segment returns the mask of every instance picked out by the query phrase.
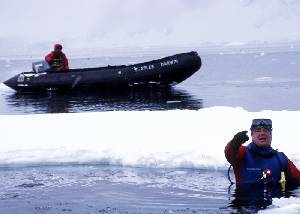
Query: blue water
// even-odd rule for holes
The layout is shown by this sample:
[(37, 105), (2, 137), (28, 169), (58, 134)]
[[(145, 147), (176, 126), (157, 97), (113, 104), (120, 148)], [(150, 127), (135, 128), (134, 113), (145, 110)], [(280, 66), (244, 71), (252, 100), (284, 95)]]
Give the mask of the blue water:
[[(10, 166), (0, 168), (0, 213), (227, 213), (238, 212), (251, 213), (264, 208), (272, 203), (272, 197), (264, 198), (261, 206), (261, 201), (245, 206), (237, 196), (234, 184), (230, 189), (226, 171), (213, 169), (158, 169), (95, 165), (69, 165), (43, 166), (39, 165), (30, 167)], [(257, 51), (247, 53), (243, 52), (227, 53), (202, 53), (198, 50), (203, 62), (202, 68), (188, 80), (169, 90), (132, 90), (121, 92), (94, 94), (73, 94), (67, 95), (51, 93), (42, 95), (26, 94), (17, 94), (3, 86), (0, 89), (0, 114), (4, 115), (13, 114), (22, 114), (113, 111), (118, 110), (156, 110), (189, 109), (195, 110), (215, 106), (238, 106), (250, 111), (273, 110), (300, 110), (300, 51), (278, 52)], [(160, 58), (161, 54), (148, 56), (89, 58), (69, 59), (72, 67), (87, 67), (134, 63)], [(20, 72), (30, 70), (30, 64), (34, 59), (24, 59), (0, 59), (0, 82)], [(280, 197), (299, 196), (299, 189), (295, 188)]]

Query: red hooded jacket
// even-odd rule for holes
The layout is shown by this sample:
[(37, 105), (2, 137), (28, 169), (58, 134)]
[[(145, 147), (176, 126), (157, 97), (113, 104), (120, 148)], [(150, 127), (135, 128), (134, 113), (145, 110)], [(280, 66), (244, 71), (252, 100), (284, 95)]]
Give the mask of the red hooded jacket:
[(45, 60), (48, 62), (52, 69), (56, 71), (63, 70), (67, 70), (69, 69), (68, 60), (65, 54), (61, 51), (52, 51), (52, 52), (45, 56)]

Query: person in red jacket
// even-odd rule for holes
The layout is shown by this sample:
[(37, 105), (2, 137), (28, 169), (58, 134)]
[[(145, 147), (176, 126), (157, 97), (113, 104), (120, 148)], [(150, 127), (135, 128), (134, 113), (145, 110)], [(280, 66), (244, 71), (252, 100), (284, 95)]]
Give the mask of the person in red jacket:
[(45, 56), (45, 59), (49, 64), (52, 70), (56, 71), (67, 70), (69, 69), (68, 60), (66, 56), (62, 51), (62, 45), (58, 44), (55, 44), (54, 46), (54, 50), (50, 53)]
[(247, 131), (243, 131), (236, 134), (230, 142), (225, 146), (225, 156), (227, 160), (233, 167), (237, 185), (248, 184), (270, 183), (275, 184), (295, 183), (300, 184), (300, 172), (290, 159), (283, 153), (273, 149), (271, 146), (272, 136), (272, 121), (269, 119), (253, 119), (251, 127), (251, 132), (252, 142), (246, 146), (241, 145), (248, 141)]

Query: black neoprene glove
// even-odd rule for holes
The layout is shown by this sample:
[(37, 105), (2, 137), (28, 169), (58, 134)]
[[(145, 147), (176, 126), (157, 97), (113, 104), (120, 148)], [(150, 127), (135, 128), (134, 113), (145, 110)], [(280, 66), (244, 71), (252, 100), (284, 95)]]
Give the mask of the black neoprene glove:
[(235, 149), (237, 149), (244, 143), (249, 140), (249, 136), (248, 138), (247, 133), (249, 131), (242, 131), (240, 132), (239, 132), (235, 135), (234, 136), (232, 140), (231, 139), (230, 143)]

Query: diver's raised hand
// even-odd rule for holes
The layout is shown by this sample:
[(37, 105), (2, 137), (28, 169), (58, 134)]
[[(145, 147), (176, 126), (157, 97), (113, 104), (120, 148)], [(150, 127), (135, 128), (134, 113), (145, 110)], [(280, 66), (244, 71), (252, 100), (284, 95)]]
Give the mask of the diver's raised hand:
[(230, 142), (230, 144), (236, 148), (237, 149), (243, 144), (247, 141), (249, 140), (249, 138), (247, 134), (248, 131), (244, 130), (246, 131), (237, 132), (239, 133), (235, 134), (233, 138)]

